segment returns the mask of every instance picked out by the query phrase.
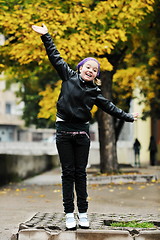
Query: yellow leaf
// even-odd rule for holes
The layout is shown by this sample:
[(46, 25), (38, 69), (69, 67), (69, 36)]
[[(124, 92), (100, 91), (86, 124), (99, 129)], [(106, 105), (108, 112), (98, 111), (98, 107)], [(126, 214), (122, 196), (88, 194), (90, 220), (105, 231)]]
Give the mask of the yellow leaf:
[(140, 186), (140, 189), (142, 189), (146, 188), (146, 186)]
[(110, 192), (114, 192), (114, 189), (109, 189)]
[(39, 196), (39, 197), (44, 198), (46, 196), (42, 194), (40, 195)]
[(32, 197), (34, 196), (31, 195), (27, 196), (27, 198), (34, 198)]
[(87, 200), (90, 201), (93, 199), (91, 197), (87, 197)]
[(28, 189), (24, 188), (20, 190), (25, 191)]
[(54, 190), (53, 192), (58, 193), (56, 192), (61, 192), (61, 190)]
[(6, 194), (8, 192), (4, 191), (0, 191), (0, 194)]
[(151, 182), (154, 183), (157, 181), (154, 179), (153, 178)]

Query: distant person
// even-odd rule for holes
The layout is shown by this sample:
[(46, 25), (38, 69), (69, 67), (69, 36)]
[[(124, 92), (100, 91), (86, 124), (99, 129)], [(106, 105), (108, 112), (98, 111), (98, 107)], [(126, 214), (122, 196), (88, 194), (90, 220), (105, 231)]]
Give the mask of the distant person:
[(136, 138), (134, 143), (133, 146), (135, 157), (135, 166), (141, 167), (140, 166), (140, 153), (141, 145), (138, 139)]
[(156, 158), (157, 148), (156, 142), (153, 135), (152, 137), (151, 135), (150, 139), (149, 148), (148, 149), (150, 152), (150, 164), (151, 166), (155, 166), (156, 162)]

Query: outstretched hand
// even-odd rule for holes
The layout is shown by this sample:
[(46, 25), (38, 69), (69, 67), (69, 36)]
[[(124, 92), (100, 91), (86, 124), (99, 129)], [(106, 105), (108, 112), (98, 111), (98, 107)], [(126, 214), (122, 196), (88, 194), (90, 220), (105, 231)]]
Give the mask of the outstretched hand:
[(48, 30), (46, 26), (44, 25), (46, 24), (42, 24), (42, 27), (36, 26), (37, 25), (32, 25), (32, 29), (36, 32), (42, 35), (46, 34), (47, 32), (48, 34)]
[(134, 121), (138, 120), (139, 114), (137, 113), (132, 113), (133, 117), (134, 117)]

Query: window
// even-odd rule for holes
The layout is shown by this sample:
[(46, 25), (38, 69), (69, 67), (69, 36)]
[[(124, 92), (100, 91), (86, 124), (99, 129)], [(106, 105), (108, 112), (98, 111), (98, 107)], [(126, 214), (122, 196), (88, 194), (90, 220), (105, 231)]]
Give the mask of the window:
[(11, 104), (10, 103), (6, 103), (5, 112), (7, 114), (11, 114)]
[(42, 141), (42, 133), (33, 132), (32, 135), (32, 141)]

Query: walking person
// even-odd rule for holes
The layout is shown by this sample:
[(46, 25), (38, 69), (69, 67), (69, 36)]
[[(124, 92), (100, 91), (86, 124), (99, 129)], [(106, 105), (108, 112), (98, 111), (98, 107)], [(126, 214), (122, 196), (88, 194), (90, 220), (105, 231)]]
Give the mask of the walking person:
[(138, 139), (136, 138), (134, 143), (133, 146), (135, 157), (135, 166), (141, 167), (140, 166), (140, 153), (141, 145)]
[(150, 152), (150, 164), (151, 166), (155, 166), (156, 164), (156, 159), (157, 147), (156, 142), (154, 136), (151, 136), (150, 139), (149, 148), (148, 149)]
[(87, 214), (88, 207), (87, 194), (86, 169), (88, 158), (90, 145), (89, 126), (89, 122), (91, 119), (91, 115), (90, 111), (94, 104), (107, 113), (113, 116), (129, 122), (132, 122), (138, 118), (138, 114), (129, 114), (118, 108), (110, 101), (106, 99), (102, 96), (100, 88), (95, 83), (96, 78), (99, 77), (100, 71), (100, 64), (96, 59), (91, 57), (83, 59), (77, 66), (77, 71), (72, 70), (67, 63), (61, 57), (50, 35), (46, 26), (43, 23), (41, 27), (34, 25), (32, 27), (34, 31), (42, 35), (41, 38), (44, 44), (49, 60), (58, 73), (62, 81), (61, 91), (58, 99), (57, 106), (56, 133), (56, 143), (62, 169), (62, 181), (63, 201), (64, 211), (66, 215), (66, 229), (72, 229), (76, 228), (76, 221), (74, 212), (75, 208), (74, 203), (74, 187), (76, 192), (78, 212), (79, 226), (82, 228), (89, 228), (89, 222)]

